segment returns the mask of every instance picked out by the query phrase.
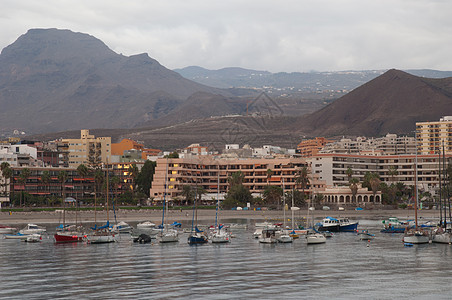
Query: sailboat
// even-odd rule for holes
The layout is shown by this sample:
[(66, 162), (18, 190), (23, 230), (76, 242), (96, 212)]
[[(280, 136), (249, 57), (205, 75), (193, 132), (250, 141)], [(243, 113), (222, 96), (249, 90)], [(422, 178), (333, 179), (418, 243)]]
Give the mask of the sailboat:
[(414, 199), (415, 221), (415, 228), (411, 228), (406, 230), (404, 234), (403, 241), (404, 243), (409, 245), (414, 244), (424, 244), (429, 242), (429, 237), (427, 233), (420, 228), (418, 226), (418, 198), (417, 175), (418, 177), (417, 170), (417, 139), (415, 136), (416, 146), (415, 171), (415, 195)]
[(218, 218), (219, 214), (219, 194), (220, 184), (219, 175), (219, 171), (218, 169), (217, 186), (217, 201), (216, 208), (215, 227), (213, 233), (212, 233), (210, 238), (212, 243), (226, 243), (230, 242), (230, 234), (223, 225), (219, 224)]
[[(65, 209), (66, 203), (65, 195), (62, 196), (63, 208), (63, 221), (61, 225), (57, 227), (57, 230), (55, 234), (54, 233), (54, 238), (56, 243), (70, 243), (79, 242), (83, 241), (84, 233), (79, 230), (81, 228), (77, 228), (77, 216), (76, 219), (76, 224), (74, 225), (66, 225), (65, 218)], [(76, 211), (77, 215), (78, 211)]]
[(97, 224), (92, 228), (93, 232), (90, 234), (84, 236), (86, 241), (91, 244), (99, 244), (116, 242), (115, 234), (110, 231), (109, 214), (109, 174), (108, 161), (107, 164), (107, 171), (106, 194), (106, 206), (107, 220), (106, 225), (97, 228)]
[[(317, 244), (326, 243), (326, 236), (318, 231), (316, 230), (314, 226), (311, 227), (313, 228), (308, 228), (308, 232), (306, 236), (306, 240), (308, 245), (311, 244)], [(309, 212), (311, 209), (310, 204), (311, 206), (311, 204), (309, 199), (308, 203), (307, 222), (309, 222)], [(314, 221), (314, 216), (312, 218)]]
[[(188, 244), (192, 245), (199, 244), (204, 244), (208, 242), (208, 238), (203, 231), (199, 230), (197, 222), (197, 186), (196, 184), (195, 196), (193, 208), (193, 213), (191, 231), (189, 235), (187, 240)], [(196, 225), (195, 223), (196, 220)]]
[(286, 206), (284, 190), (284, 177), (283, 180), (283, 219), (284, 217), (283, 224), (283, 228), (280, 232), (277, 238), (278, 242), (283, 243), (291, 243), (293, 242), (293, 238), (290, 234), (288, 230), (286, 228), (286, 213), (285, 215), (286, 210)]
[(161, 230), (157, 235), (157, 240), (161, 243), (166, 243), (177, 242), (179, 241), (178, 232), (176, 229), (172, 228), (171, 229), (169, 224), (165, 224), (165, 210), (168, 211), (168, 205), (166, 199), (167, 176), (168, 174), (168, 162), (167, 160), (166, 167), (165, 182), (164, 193), (163, 202), (162, 217), (162, 221)]
[[(444, 199), (444, 203), (442, 203), (442, 189), (441, 191), (442, 183), (442, 174), (445, 169), (445, 160), (444, 143), (443, 146), (443, 167), (441, 167), (441, 151), (439, 151), (439, 169), (438, 167), (439, 173), (439, 196), (440, 218), (440, 223), (438, 227), (432, 232), (432, 242), (437, 243), (452, 244), (452, 235), (451, 228), (447, 229), (447, 213), (446, 196)], [(444, 207), (444, 222), (442, 217), (443, 215), (442, 211)], [(446, 176), (444, 174), (444, 180), (446, 180)], [(449, 208), (449, 215), (450, 213), (450, 206)], [(444, 185), (445, 187), (445, 182)]]

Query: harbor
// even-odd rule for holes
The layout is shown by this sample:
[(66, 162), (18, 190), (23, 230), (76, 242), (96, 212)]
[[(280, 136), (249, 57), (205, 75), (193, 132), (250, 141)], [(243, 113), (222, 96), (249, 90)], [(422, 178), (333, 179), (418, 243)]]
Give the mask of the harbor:
[[(281, 220), (281, 211), (221, 211), (223, 223), (241, 225), (229, 227), (233, 237), (230, 243), (194, 245), (187, 244), (188, 234), (182, 229), (191, 227), (191, 215), (187, 216), (185, 211), (173, 211), (168, 215), (171, 220), (179, 218), (182, 225), (179, 236), (179, 242), (170, 244), (160, 243), (153, 239), (151, 243), (144, 244), (134, 243), (130, 234), (118, 234), (116, 243), (93, 245), (86, 243), (55, 243), (53, 239), (57, 222), (51, 213), (18, 213), (2, 217), (2, 223), (15, 224), (20, 228), (25, 225), (23, 219), (19, 223), (19, 216), (47, 228), (47, 232), (39, 243), (27, 243), (17, 240), (0, 239), (0, 255), (6, 259), (0, 266), (0, 298), (17, 299), (83, 298), (188, 299), (198, 298), (219, 299), (267, 299), (277, 297), (304, 299), (344, 299), (365, 297), (370, 298), (404, 297), (445, 299), (449, 297), (450, 269), (444, 262), (452, 258), (452, 245), (431, 243), (406, 247), (402, 241), (402, 234), (391, 234), (379, 232), (383, 227), (381, 220), (393, 215), (404, 219), (412, 217), (413, 210), (382, 211), (314, 211), (315, 220), (319, 222), (324, 216), (345, 217), (359, 221), (359, 229), (365, 229), (375, 235), (372, 240), (362, 240), (357, 232), (337, 232), (323, 244), (307, 245), (304, 235), (290, 243), (262, 244), (253, 235), (257, 222), (276, 222)], [(118, 216), (135, 228), (142, 220), (152, 220), (157, 223), (162, 211), (130, 212)], [(214, 223), (215, 210), (199, 210), (198, 220), (201, 228), (206, 228)], [(421, 220), (436, 219), (439, 212), (426, 210), (418, 212)], [(416, 285), (411, 285), (420, 278), (422, 282)], [(410, 289), (400, 288), (409, 285)]]

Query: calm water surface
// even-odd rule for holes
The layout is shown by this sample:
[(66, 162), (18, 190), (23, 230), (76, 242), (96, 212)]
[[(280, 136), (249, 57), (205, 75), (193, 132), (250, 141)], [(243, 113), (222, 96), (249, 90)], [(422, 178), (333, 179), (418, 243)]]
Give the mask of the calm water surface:
[[(15, 240), (0, 239), (0, 299), (116, 299), (120, 298), (141, 299), (194, 299), (198, 298), (209, 299), (289, 299), (332, 299), (367, 298), (375, 299), (414, 298), (451, 299), (452, 270), (452, 246), (436, 244), (420, 245), (408, 248), (403, 246), (400, 235), (379, 233), (380, 222), (361, 220), (360, 229), (367, 228), (378, 236), (368, 245), (352, 233), (340, 233), (327, 240), (326, 244), (307, 246), (303, 237), (290, 244), (279, 244), (271, 245), (261, 244), (251, 236), (255, 227), (234, 230), (235, 237), (230, 244), (189, 246), (186, 242), (187, 234), (181, 234), (180, 242), (175, 244), (133, 244), (129, 235), (121, 235), (118, 243), (100, 245), (74, 244), (54, 244), (51, 234), (40, 243), (27, 243)], [(48, 225), (48, 231), (55, 226)], [(250, 223), (255, 221), (239, 220)]]

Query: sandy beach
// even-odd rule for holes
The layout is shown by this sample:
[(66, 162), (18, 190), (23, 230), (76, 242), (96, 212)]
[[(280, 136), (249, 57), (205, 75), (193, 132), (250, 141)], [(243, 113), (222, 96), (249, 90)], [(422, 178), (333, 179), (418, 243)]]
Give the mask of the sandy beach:
[[(381, 220), (393, 217), (414, 219), (414, 210), (382, 210), (374, 209), (358, 211), (353, 210), (337, 211), (333, 210), (327, 211), (317, 210), (309, 214), (314, 215), (315, 219), (320, 219), (327, 216), (336, 217), (348, 217), (355, 220)], [(10, 214), (9, 212), (0, 212), (0, 224), (6, 224), (10, 225), (31, 223), (44, 224), (57, 224), (61, 222), (61, 212), (14, 212)], [(249, 220), (253, 222), (261, 220), (265, 220), (274, 221), (283, 220), (283, 215), (282, 211), (239, 211), (227, 210), (221, 212), (221, 220), (227, 223), (239, 219)], [(139, 222), (149, 220), (157, 224), (161, 221), (162, 214), (161, 210), (144, 209), (142, 210), (120, 210), (116, 212), (116, 217), (118, 221), (133, 222)], [(192, 219), (192, 210), (170, 210), (167, 216), (169, 221), (188, 221)], [(209, 224), (215, 220), (215, 210), (211, 209), (202, 209), (198, 211), (198, 220), (200, 223)], [(94, 223), (94, 211), (83, 211), (78, 213), (78, 220), (82, 223)], [(430, 219), (439, 217), (439, 212), (436, 210), (419, 210), (417, 216), (421, 219)], [(73, 210), (66, 212), (66, 222), (75, 223), (76, 215)], [(294, 219), (306, 218), (307, 214), (307, 210), (301, 210), (294, 213)], [(97, 212), (97, 220), (103, 221), (107, 219), (106, 212)], [(109, 216), (110, 221), (115, 218), (112, 210)], [(289, 220), (291, 212), (286, 210), (286, 215)]]

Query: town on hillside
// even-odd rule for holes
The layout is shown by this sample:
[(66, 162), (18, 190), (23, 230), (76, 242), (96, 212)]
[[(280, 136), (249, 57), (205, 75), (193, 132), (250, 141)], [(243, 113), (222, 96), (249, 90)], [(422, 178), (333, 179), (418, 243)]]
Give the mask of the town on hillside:
[(59, 207), (63, 199), (71, 205), (92, 206), (95, 198), (103, 198), (108, 191), (118, 205), (135, 205), (146, 206), (159, 205), (165, 199), (175, 206), (189, 205), (194, 198), (199, 199), (203, 205), (212, 205), (219, 197), (224, 208), (257, 209), (280, 208), (282, 196), (294, 199), (294, 206), (309, 204), (319, 208), (338, 209), (348, 207), (372, 208), (386, 206), (397, 208), (412, 207), (417, 185), (421, 208), (434, 208), (440, 191), (451, 184), (452, 170), (452, 115), (433, 122), (417, 122), (414, 137), (391, 134), (379, 138), (361, 137), (332, 140), (322, 137), (300, 141), (296, 150), (270, 145), (254, 148), (247, 145), (227, 144), (222, 151), (214, 151), (200, 144), (192, 144), (185, 148), (169, 151), (147, 148), (142, 143), (126, 138), (117, 143), (111, 143), (111, 137), (96, 137), (87, 130), (81, 130), (79, 139), (59, 139), (51, 141), (33, 141), (11, 138), (0, 142), (0, 204), (2, 208), (43, 207)]

